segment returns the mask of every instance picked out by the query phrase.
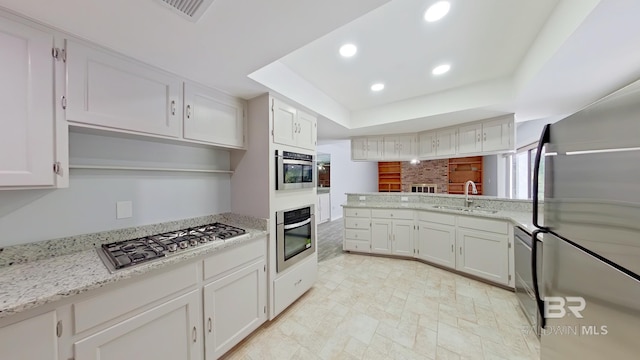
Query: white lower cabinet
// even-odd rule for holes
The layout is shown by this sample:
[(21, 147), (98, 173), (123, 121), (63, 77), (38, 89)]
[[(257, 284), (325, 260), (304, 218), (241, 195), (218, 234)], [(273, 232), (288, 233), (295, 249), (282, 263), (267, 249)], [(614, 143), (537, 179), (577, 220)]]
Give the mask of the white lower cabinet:
[(202, 359), (203, 342), (200, 291), (195, 290), (186, 294), (143, 312), (74, 343), (75, 360), (109, 360), (132, 359), (166, 360), (185, 359)]
[(308, 290), (310, 289), (317, 279), (317, 259), (314, 255), (309, 257), (288, 270), (285, 274), (278, 277), (273, 281), (274, 291), (274, 314), (279, 314)]
[(56, 326), (57, 318), (55, 310), (0, 328), (0, 359), (13, 360), (28, 360), (32, 359), (45, 360), (58, 360), (58, 340), (56, 334)]
[(413, 210), (392, 209), (345, 208), (344, 250), (359, 252), (414, 257), (425, 261), (507, 286), (513, 286), (512, 274), (514, 273), (512, 248), (513, 228), (508, 221), (471, 216), (466, 216), (430, 211), (415, 210), (415, 221)]
[(479, 219), (460, 216), (458, 220), (458, 227), (456, 239), (457, 252), (456, 267), (460, 271), (507, 286), (510, 281), (509, 256), (511, 245), (509, 234), (510, 228), (506, 222)]
[(261, 260), (209, 284), (204, 287), (205, 348), (206, 359), (217, 359), (256, 329), (266, 320), (266, 282), (265, 261)]
[(389, 254), (404, 256), (413, 256), (413, 220), (396, 220), (372, 219), (371, 226), (371, 253)]
[(455, 246), (456, 238), (455, 219), (454, 215), (421, 212), (419, 215), (418, 226), (418, 236), (417, 257), (429, 262), (451, 268), (456, 268)]

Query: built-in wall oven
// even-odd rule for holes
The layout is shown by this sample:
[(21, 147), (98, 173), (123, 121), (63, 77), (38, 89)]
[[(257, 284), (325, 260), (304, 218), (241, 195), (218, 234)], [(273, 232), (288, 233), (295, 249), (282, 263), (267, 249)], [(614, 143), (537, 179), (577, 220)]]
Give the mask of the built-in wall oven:
[(276, 224), (277, 272), (280, 272), (308, 257), (314, 254), (316, 250), (315, 237), (315, 226), (314, 205), (308, 205), (304, 207), (280, 211), (276, 212)]
[[(540, 328), (541, 320), (533, 288), (532, 263), (532, 251), (531, 236), (529, 232), (519, 227), (514, 227), (515, 257), (515, 291), (520, 306), (535, 333), (540, 336)], [(539, 260), (541, 254), (540, 247), (537, 252)], [(542, 268), (538, 265), (539, 274)]]
[(286, 151), (280, 151), (276, 150), (275, 154), (276, 162), (276, 190), (285, 190), (307, 188), (312, 188), (316, 186), (316, 181), (315, 160), (313, 155), (304, 154)]

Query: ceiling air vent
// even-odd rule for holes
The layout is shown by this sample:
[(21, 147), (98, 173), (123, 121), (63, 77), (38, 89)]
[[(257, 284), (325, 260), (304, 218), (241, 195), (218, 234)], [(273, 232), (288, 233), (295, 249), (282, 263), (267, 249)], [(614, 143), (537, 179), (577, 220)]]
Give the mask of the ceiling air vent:
[(214, 0), (157, 0), (161, 3), (167, 6), (187, 19), (195, 23), (205, 12)]

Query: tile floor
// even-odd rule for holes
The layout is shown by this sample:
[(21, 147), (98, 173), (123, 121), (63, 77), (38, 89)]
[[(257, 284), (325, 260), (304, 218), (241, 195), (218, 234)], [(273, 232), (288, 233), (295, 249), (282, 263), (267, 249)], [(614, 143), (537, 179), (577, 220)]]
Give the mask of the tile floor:
[(515, 295), (511, 292), (415, 261), (342, 253), (319, 262), (318, 280), (314, 287), (273, 321), (265, 324), (225, 356), (224, 359), (368, 359), (539, 359), (539, 345), (535, 335), (527, 333), (527, 322), (517, 305)]

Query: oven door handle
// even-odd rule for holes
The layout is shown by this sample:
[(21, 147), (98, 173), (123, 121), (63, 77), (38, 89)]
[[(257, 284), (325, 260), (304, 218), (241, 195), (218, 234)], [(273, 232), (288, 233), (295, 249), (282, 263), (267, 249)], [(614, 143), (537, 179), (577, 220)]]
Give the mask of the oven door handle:
[(310, 223), (311, 222), (311, 218), (308, 219), (301, 222), (292, 224), (288, 224), (284, 225), (284, 229), (287, 230), (297, 228)]

